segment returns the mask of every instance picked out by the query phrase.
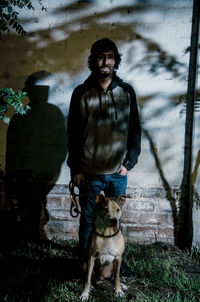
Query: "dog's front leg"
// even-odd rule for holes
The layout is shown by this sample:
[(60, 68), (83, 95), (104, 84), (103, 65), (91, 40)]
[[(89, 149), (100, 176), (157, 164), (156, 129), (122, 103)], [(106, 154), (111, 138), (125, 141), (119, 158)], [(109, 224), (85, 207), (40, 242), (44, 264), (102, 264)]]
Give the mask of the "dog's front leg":
[(89, 293), (91, 288), (91, 279), (92, 273), (94, 266), (95, 261), (95, 257), (91, 256), (88, 262), (87, 274), (86, 281), (83, 292), (82, 292), (81, 296), (81, 300), (83, 301), (87, 301), (89, 297)]
[(120, 277), (120, 270), (122, 259), (122, 257), (118, 257), (116, 258), (115, 259), (115, 295), (118, 297), (122, 297), (124, 294), (121, 288)]

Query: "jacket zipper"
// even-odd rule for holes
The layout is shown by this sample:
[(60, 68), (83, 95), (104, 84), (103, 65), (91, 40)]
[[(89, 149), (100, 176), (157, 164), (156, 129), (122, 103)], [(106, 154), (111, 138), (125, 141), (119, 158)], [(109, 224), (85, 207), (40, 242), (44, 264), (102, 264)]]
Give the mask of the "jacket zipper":
[(105, 94), (105, 100), (108, 101), (108, 95), (106, 91)]

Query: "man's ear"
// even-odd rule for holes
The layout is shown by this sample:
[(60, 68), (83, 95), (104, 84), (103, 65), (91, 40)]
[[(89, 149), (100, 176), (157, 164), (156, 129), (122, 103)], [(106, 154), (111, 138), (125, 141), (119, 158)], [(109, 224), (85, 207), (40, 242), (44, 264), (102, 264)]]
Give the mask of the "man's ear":
[(100, 194), (95, 197), (95, 202), (98, 204), (102, 203), (105, 199), (104, 195)]

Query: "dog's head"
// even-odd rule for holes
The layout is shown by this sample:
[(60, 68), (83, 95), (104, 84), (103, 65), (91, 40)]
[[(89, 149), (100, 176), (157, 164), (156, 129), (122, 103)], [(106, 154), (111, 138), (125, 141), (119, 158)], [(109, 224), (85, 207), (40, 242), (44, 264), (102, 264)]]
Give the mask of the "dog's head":
[(97, 217), (95, 222), (95, 226), (99, 228), (100, 227), (104, 227), (102, 228), (109, 227), (115, 227), (119, 226), (119, 221), (122, 215), (122, 207), (125, 202), (127, 196), (121, 195), (118, 198), (106, 197), (105, 196), (100, 194), (101, 195), (96, 196), (95, 200), (99, 207), (98, 208)]

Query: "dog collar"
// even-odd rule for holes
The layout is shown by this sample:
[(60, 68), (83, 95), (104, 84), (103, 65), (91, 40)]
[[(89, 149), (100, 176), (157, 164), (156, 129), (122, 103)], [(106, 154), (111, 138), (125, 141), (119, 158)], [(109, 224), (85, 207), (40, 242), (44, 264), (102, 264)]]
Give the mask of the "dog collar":
[(118, 230), (113, 234), (109, 235), (105, 235), (98, 233), (95, 229), (94, 233), (99, 236), (104, 238), (108, 238), (113, 237), (119, 233), (120, 229), (119, 227)]

